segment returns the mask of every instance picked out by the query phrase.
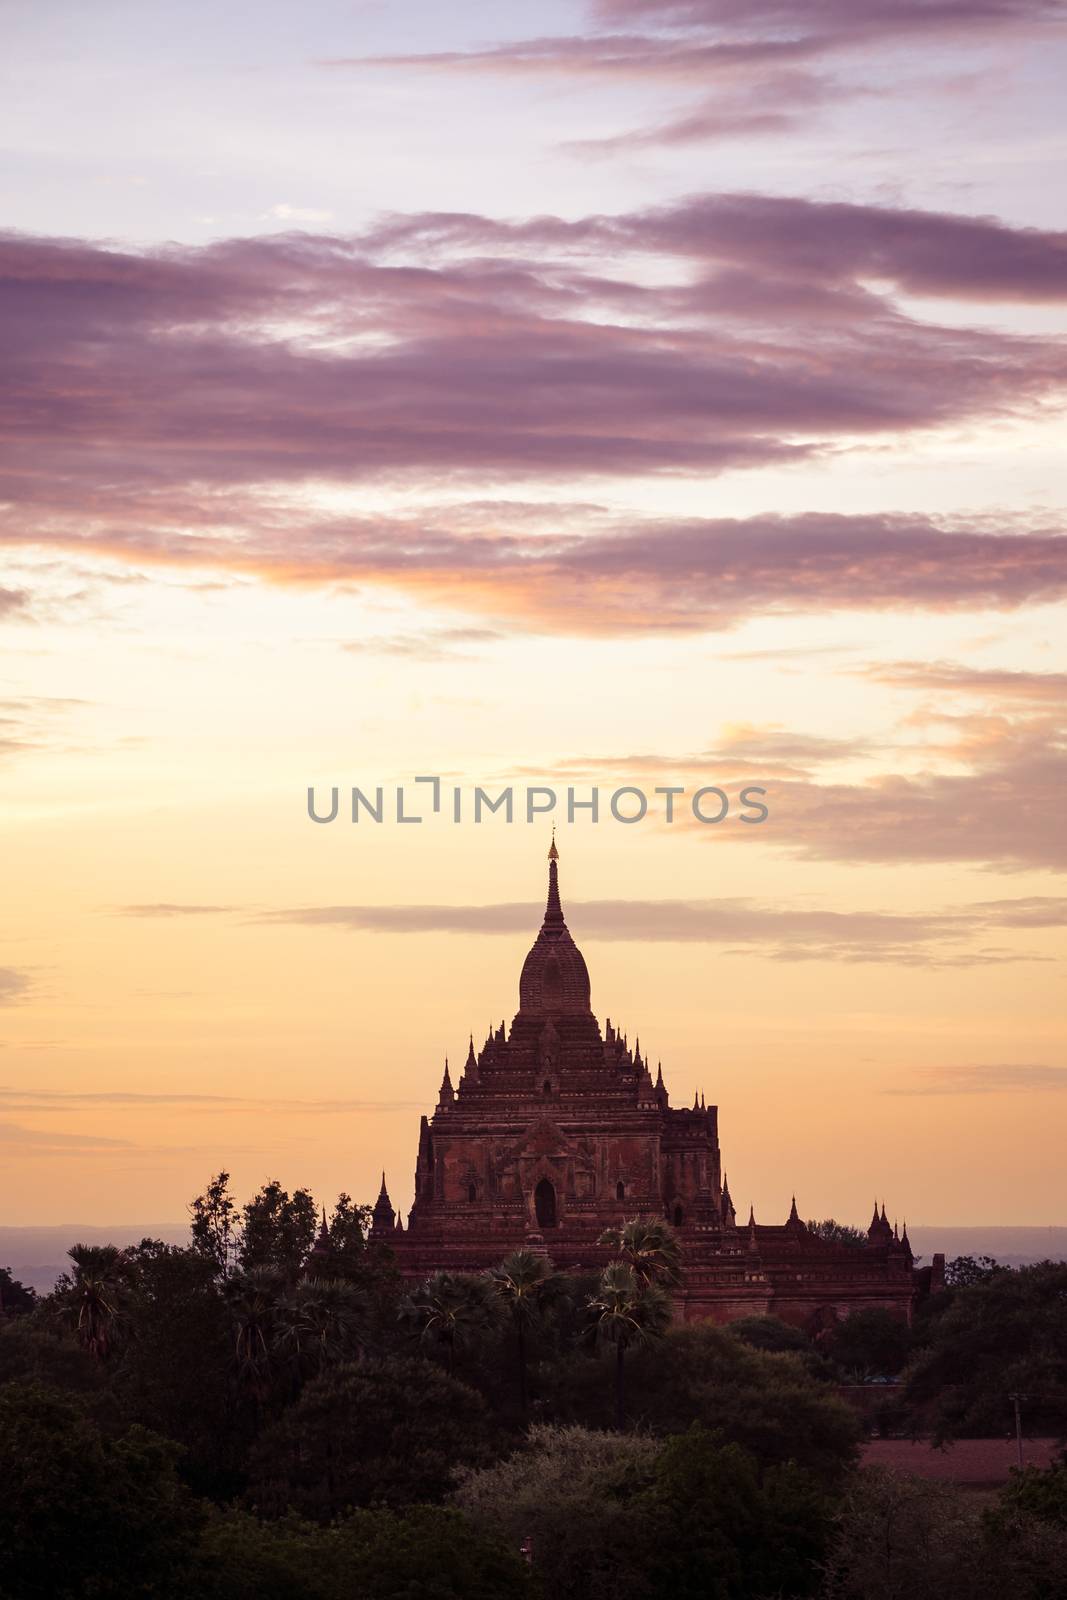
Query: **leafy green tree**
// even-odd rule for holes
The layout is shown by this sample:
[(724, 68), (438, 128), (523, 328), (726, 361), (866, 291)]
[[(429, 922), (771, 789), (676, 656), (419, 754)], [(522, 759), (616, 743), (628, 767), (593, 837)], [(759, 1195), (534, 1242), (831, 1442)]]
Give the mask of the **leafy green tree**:
[(829, 1504), (823, 1493), (796, 1467), (772, 1468), (762, 1474), (750, 1454), (698, 1426), (665, 1443), (645, 1434), (613, 1434), (533, 1425), (522, 1448), (494, 1466), (464, 1475), (454, 1499), (475, 1523), (529, 1549), (534, 1575), (546, 1600), (644, 1600), (663, 1595), (688, 1600), (753, 1600), (757, 1596), (811, 1594), (829, 1530)]
[(247, 1420), (240, 1416), (240, 1392), (233, 1377), (230, 1316), (214, 1260), (196, 1248), (183, 1249), (154, 1240), (145, 1240), (125, 1253), (125, 1335), (113, 1367), (111, 1388), (117, 1410), (129, 1422), (138, 1422), (178, 1442), (185, 1448), (179, 1468), (188, 1482), (202, 1492), (224, 1495), (237, 1488), (240, 1460), (247, 1441)]
[(241, 1268), (246, 1273), (258, 1269), (272, 1270), (294, 1280), (307, 1259), (315, 1238), (317, 1225), (317, 1208), (309, 1191), (301, 1187), (291, 1197), (277, 1179), (271, 1179), (243, 1208), (243, 1226), (238, 1256)]
[(235, 1267), (238, 1258), (241, 1239), (237, 1203), (229, 1189), (229, 1173), (223, 1170), (211, 1178), (204, 1192), (190, 1203), (192, 1246), (213, 1261), (221, 1274)]
[(545, 1256), (526, 1249), (519, 1249), (509, 1254), (489, 1275), (496, 1292), (508, 1313), (515, 1331), (521, 1412), (525, 1420), (529, 1411), (528, 1386), (528, 1344), (531, 1331), (541, 1324), (546, 1313), (560, 1301), (565, 1291), (565, 1279), (554, 1271), (551, 1261)]
[(831, 1525), (831, 1504), (816, 1484), (792, 1463), (770, 1469), (761, 1475), (753, 1455), (695, 1423), (686, 1432), (667, 1441), (656, 1463), (651, 1486), (636, 1500), (633, 1512), (657, 1530), (649, 1575), (659, 1593), (703, 1600), (748, 1600), (754, 1596), (789, 1595), (792, 1600), (815, 1591)]
[(533, 1424), (520, 1449), (495, 1465), (463, 1474), (454, 1498), (458, 1506), (479, 1528), (499, 1535), (513, 1550), (525, 1546), (530, 1553), (534, 1575), (545, 1600), (582, 1596), (584, 1600), (642, 1600), (662, 1590), (648, 1589), (649, 1553), (657, 1549), (655, 1528), (634, 1514), (635, 1497), (650, 1484), (661, 1444), (647, 1435), (620, 1434)]
[(279, 1516), (288, 1510), (325, 1523), (354, 1507), (381, 1503), (396, 1506), (440, 1500), (450, 1487), (455, 1467), (478, 1462), (487, 1457), (489, 1432), (484, 1402), (475, 1392), (426, 1360), (391, 1360), (337, 1365), (307, 1384), (296, 1401), (258, 1439), (251, 1454), (251, 1500), (264, 1515)]
[(1029, 1468), (1013, 1472), (994, 1505), (986, 1508), (981, 1518), (985, 1547), (983, 1555), (990, 1581), (990, 1592), (1009, 1594), (1019, 1600), (1067, 1600), (1067, 1462), (1062, 1461), (1048, 1469)]
[(458, 1351), (477, 1343), (500, 1326), (501, 1302), (491, 1281), (484, 1274), (470, 1274), (442, 1271), (434, 1274), (410, 1292), (401, 1303), (400, 1318), (402, 1326), (417, 1334), (424, 1347), (437, 1348), (446, 1354), (449, 1373), (454, 1372)]
[(44, 1301), (40, 1309), (32, 1315), (6, 1319), (0, 1323), (0, 1385), (13, 1382), (33, 1382), (71, 1394), (93, 1395), (103, 1393), (107, 1375), (75, 1339), (72, 1327), (57, 1322), (49, 1313), (48, 1302)]
[(667, 1295), (651, 1277), (643, 1280), (625, 1260), (610, 1263), (601, 1276), (598, 1291), (588, 1305), (589, 1324), (595, 1343), (614, 1350), (615, 1427), (620, 1431), (625, 1427), (626, 1411), (625, 1361), (627, 1351), (638, 1346), (653, 1344), (662, 1338), (670, 1324), (671, 1312)]
[(815, 1346), (803, 1330), (774, 1316), (751, 1316), (733, 1321), (727, 1325), (728, 1333), (753, 1349), (793, 1355), (803, 1366), (810, 1376), (825, 1382), (833, 1381), (836, 1376), (833, 1366)]
[(987, 1279), (955, 1290), (945, 1312), (928, 1323), (925, 1345), (906, 1372), (904, 1398), (920, 1425), (931, 1427), (938, 1441), (954, 1437), (995, 1436), (1009, 1431), (1013, 1418), (1012, 1394), (1023, 1395), (1023, 1419), (1028, 1431), (1060, 1433), (1067, 1425), (1067, 1264), (1047, 1262), (1012, 1270), (997, 1271)]
[(774, 1316), (753, 1315), (730, 1322), (727, 1326), (730, 1334), (756, 1349), (801, 1354), (812, 1349), (811, 1341), (802, 1330)]
[(1031, 1467), (1013, 1472), (1000, 1497), (1002, 1506), (1027, 1513), (1042, 1521), (1067, 1531), (1067, 1458), (1045, 1469)]
[(868, 1242), (868, 1236), (865, 1231), (852, 1225), (841, 1223), (832, 1218), (827, 1218), (820, 1221), (810, 1220), (806, 1224), (807, 1229), (817, 1237), (829, 1243), (838, 1244), (858, 1248), (865, 1248)]
[(895, 1376), (901, 1372), (911, 1353), (912, 1341), (909, 1327), (903, 1319), (879, 1308), (865, 1308), (854, 1312), (834, 1327), (829, 1343), (829, 1352), (838, 1366), (863, 1381), (871, 1377)]
[(343, 1266), (349, 1266), (358, 1270), (363, 1264), (373, 1209), (367, 1204), (355, 1204), (347, 1193), (343, 1192), (338, 1197), (328, 1224), (328, 1231), (331, 1251), (336, 1261)]
[(9, 1268), (0, 1266), (0, 1318), (19, 1315), (32, 1311), (36, 1303), (36, 1293), (34, 1289), (26, 1286), (14, 1278)]
[(203, 1538), (203, 1568), (195, 1600), (363, 1600), (501, 1600), (502, 1595), (524, 1600), (532, 1594), (529, 1570), (517, 1551), (474, 1527), (455, 1510), (420, 1505), (402, 1514), (383, 1509), (357, 1511), (327, 1529), (291, 1518), (267, 1524), (243, 1512), (230, 1512), (213, 1518)]
[(871, 1467), (855, 1475), (839, 1509), (837, 1529), (825, 1566), (823, 1593), (825, 1600), (977, 1600), (993, 1592), (985, 1587), (978, 1510), (954, 1484)]
[(124, 1253), (112, 1245), (92, 1246), (78, 1243), (69, 1248), (68, 1255), (73, 1264), (73, 1271), (62, 1276), (57, 1285), (55, 1303), (57, 1312), (74, 1330), (79, 1343), (95, 1360), (104, 1361), (111, 1354), (120, 1331), (125, 1274)]
[(954, 1258), (947, 1263), (945, 1269), (945, 1283), (947, 1288), (962, 1288), (990, 1282), (995, 1275), (1011, 1269), (1002, 1266), (993, 1258), (987, 1255), (972, 1256), (967, 1255)]
[(9, 1384), (0, 1390), (0, 1482), (3, 1486), (0, 1519), (0, 1592), (6, 1600), (126, 1600), (133, 1596), (177, 1598), (187, 1593), (186, 1580), (193, 1562), (200, 1518), (197, 1508), (176, 1478), (174, 1446), (139, 1428), (116, 1439), (100, 1432), (73, 1400), (41, 1386)]
[[(796, 1356), (753, 1350), (727, 1330), (704, 1323), (684, 1323), (670, 1327), (659, 1346), (639, 1347), (628, 1356), (631, 1425), (662, 1435), (684, 1433), (694, 1420), (720, 1433), (724, 1441), (739, 1444), (756, 1458), (761, 1470), (794, 1461), (828, 1489), (838, 1486), (855, 1462), (861, 1427), (853, 1410), (809, 1374)], [(611, 1426), (612, 1410), (595, 1361), (574, 1354), (545, 1369), (540, 1376), (546, 1405), (557, 1420), (597, 1427)]]
[(598, 1242), (612, 1249), (618, 1259), (628, 1266), (641, 1284), (672, 1287), (680, 1283), (682, 1272), (682, 1251), (677, 1235), (664, 1219), (657, 1217), (641, 1217), (605, 1231)]

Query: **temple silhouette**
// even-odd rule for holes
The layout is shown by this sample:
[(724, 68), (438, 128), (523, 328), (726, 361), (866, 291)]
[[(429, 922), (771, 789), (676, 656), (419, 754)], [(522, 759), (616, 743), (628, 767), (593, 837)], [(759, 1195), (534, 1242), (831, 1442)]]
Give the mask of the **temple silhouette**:
[(437, 1270), (476, 1271), (491, 1266), (519, 1245), (546, 1251), (562, 1269), (600, 1268), (611, 1256), (598, 1240), (604, 1229), (638, 1216), (666, 1217), (684, 1246), (684, 1280), (677, 1297), (681, 1316), (721, 1321), (769, 1313), (816, 1331), (865, 1306), (883, 1308), (910, 1319), (916, 1298), (940, 1286), (944, 1258), (917, 1271), (905, 1227), (900, 1233), (876, 1203), (865, 1247), (826, 1242), (806, 1227), (794, 1205), (783, 1224), (760, 1223), (752, 1210), (740, 1227), (720, 1159), (717, 1108), (696, 1097), (691, 1108), (672, 1108), (663, 1074), (607, 1020), (603, 1032), (591, 1008), (589, 969), (566, 924), (559, 891), (558, 850), (552, 840), (545, 918), (520, 972), (518, 1009), (508, 1031), (502, 1022), (477, 1051), (472, 1040), (455, 1086), (447, 1062), (435, 1112), (421, 1119), (413, 1203), (406, 1229), (390, 1203), (385, 1178), (373, 1212), (371, 1239), (390, 1245), (405, 1278), (422, 1278)]

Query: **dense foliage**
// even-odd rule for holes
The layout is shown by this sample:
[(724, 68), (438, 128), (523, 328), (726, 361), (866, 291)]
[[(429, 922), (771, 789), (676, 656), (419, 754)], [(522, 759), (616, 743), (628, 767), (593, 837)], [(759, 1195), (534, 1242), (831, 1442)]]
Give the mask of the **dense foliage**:
[(54, 1294), (37, 1298), (0, 1274), (0, 1600), (106, 1600), (107, 1596), (194, 1600), (599, 1600), (868, 1600), (950, 1594), (966, 1600), (1002, 1587), (1025, 1600), (1060, 1600), (1067, 1563), (1067, 1466), (1018, 1474), (994, 1503), (982, 1505), (948, 1487), (857, 1468), (860, 1424), (835, 1384), (884, 1383), (883, 1417), (902, 1430), (1007, 1433), (1018, 1394), (1029, 1431), (1063, 1432), (1067, 1415), (1067, 1267), (1048, 1264), (1015, 1272), (987, 1263), (957, 1262), (949, 1290), (928, 1303), (914, 1328), (872, 1311), (809, 1337), (774, 1317), (751, 1317), (728, 1328), (671, 1322), (670, 1295), (681, 1268), (676, 1237), (661, 1219), (638, 1218), (603, 1238), (614, 1259), (601, 1274), (559, 1274), (543, 1254), (519, 1249), (486, 1274), (440, 1273), (421, 1286), (402, 1285), (388, 1251), (366, 1242), (367, 1211), (344, 1194), (322, 1220), (306, 1190), (290, 1195), (274, 1180), (241, 1207), (221, 1172), (193, 1204), (190, 1248), (146, 1240), (127, 1250), (76, 1245)]

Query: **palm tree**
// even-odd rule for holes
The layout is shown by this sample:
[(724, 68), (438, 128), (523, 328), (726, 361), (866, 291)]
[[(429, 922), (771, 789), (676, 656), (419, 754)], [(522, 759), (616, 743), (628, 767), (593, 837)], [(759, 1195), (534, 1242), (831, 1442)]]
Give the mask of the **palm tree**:
[(615, 1346), (615, 1420), (617, 1430), (622, 1431), (625, 1424), (625, 1354), (629, 1348), (654, 1342), (662, 1338), (671, 1320), (670, 1300), (659, 1284), (643, 1281), (625, 1260), (611, 1262), (603, 1271), (597, 1292), (586, 1306), (590, 1328), (596, 1343)]
[(94, 1359), (103, 1360), (111, 1353), (120, 1319), (124, 1261), (123, 1252), (113, 1245), (93, 1246), (77, 1243), (67, 1251), (73, 1265), (73, 1273), (60, 1292), (62, 1312), (73, 1322), (79, 1342)]
[(507, 1255), (497, 1268), (490, 1269), (487, 1275), (503, 1305), (507, 1308), (516, 1331), (520, 1398), (523, 1417), (528, 1415), (527, 1355), (527, 1334), (553, 1302), (562, 1298), (565, 1280), (553, 1270), (552, 1262), (545, 1256), (521, 1247)]
[(300, 1281), (275, 1307), (272, 1348), (291, 1363), (295, 1381), (307, 1374), (320, 1372), (330, 1365), (352, 1355), (358, 1344), (364, 1309), (363, 1297), (351, 1284), (339, 1279), (310, 1278)]
[(257, 1268), (235, 1275), (225, 1281), (223, 1291), (230, 1313), (233, 1338), (234, 1365), (239, 1381), (248, 1388), (258, 1405), (269, 1397), (272, 1375), (272, 1350), (276, 1330), (278, 1306), (284, 1282), (281, 1276), (271, 1269)]
[(603, 1232), (598, 1242), (613, 1249), (618, 1259), (627, 1264), (642, 1284), (657, 1284), (673, 1288), (680, 1282), (682, 1273), (682, 1253), (679, 1241), (673, 1229), (663, 1218), (652, 1216), (637, 1218)]
[(457, 1349), (496, 1326), (500, 1315), (500, 1302), (492, 1284), (484, 1275), (438, 1271), (405, 1297), (400, 1309), (401, 1322), (417, 1333), (423, 1343), (441, 1345), (447, 1350), (449, 1372), (454, 1372)]

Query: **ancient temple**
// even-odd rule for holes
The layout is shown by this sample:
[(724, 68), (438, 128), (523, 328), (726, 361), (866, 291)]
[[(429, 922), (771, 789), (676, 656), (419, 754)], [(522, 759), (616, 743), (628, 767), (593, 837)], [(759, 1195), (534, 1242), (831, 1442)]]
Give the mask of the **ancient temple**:
[(518, 1010), (510, 1025), (491, 1030), (480, 1050), (471, 1042), (454, 1085), (447, 1061), (435, 1111), (421, 1120), (414, 1198), (406, 1230), (395, 1216), (384, 1177), (373, 1215), (372, 1238), (391, 1244), (403, 1275), (418, 1278), (443, 1268), (470, 1271), (493, 1265), (520, 1245), (546, 1250), (560, 1269), (597, 1268), (611, 1253), (597, 1242), (604, 1229), (640, 1215), (668, 1218), (683, 1244), (685, 1269), (678, 1310), (687, 1318), (710, 1317), (718, 1321), (767, 1312), (809, 1326), (835, 1320), (860, 1306), (882, 1306), (908, 1318), (917, 1295), (929, 1289), (932, 1269), (916, 1272), (905, 1226), (900, 1234), (876, 1206), (865, 1248), (828, 1243), (812, 1234), (794, 1206), (783, 1225), (761, 1225), (751, 1212), (740, 1227), (721, 1164), (717, 1108), (696, 1097), (691, 1107), (672, 1108), (661, 1068), (607, 1020), (603, 1032), (591, 1008), (589, 970), (565, 922), (559, 891), (558, 851), (552, 842), (545, 918), (520, 972)]

